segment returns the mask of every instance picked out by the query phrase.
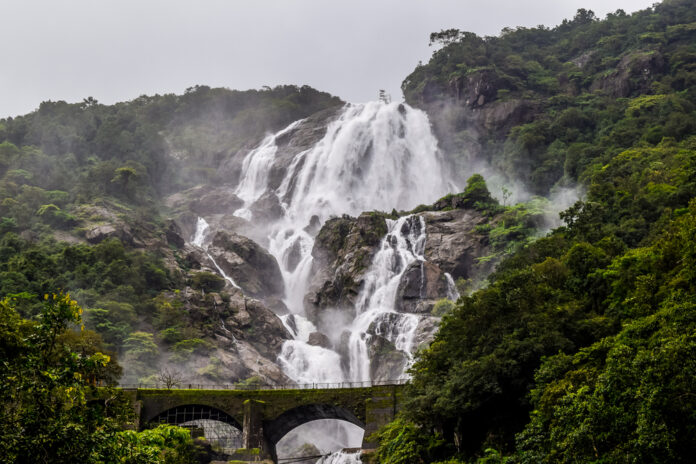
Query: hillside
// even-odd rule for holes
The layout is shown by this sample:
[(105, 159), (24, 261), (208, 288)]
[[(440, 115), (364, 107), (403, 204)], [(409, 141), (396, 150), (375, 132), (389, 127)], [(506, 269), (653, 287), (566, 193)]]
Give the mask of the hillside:
[(574, 19), (554, 28), (504, 30), (500, 37), (484, 38), (452, 30), (432, 35), (435, 41), (448, 42), (403, 82), (407, 100), (428, 110), (449, 148), (465, 156), (480, 156), (509, 173), (523, 172), (529, 187), (538, 192), (577, 181), (586, 188), (585, 198), (560, 215), (566, 224), (506, 259), (490, 277), (490, 287), (461, 298), (444, 320), (432, 344), (418, 356), (402, 419), (382, 432), (378, 462), (691, 462), (696, 446), (694, 441), (695, 315), (696, 183), (696, 10), (692, 1), (668, 1), (629, 16), (617, 11), (601, 21), (582, 9)]
[[(108, 106), (89, 98), (80, 103), (44, 102), (32, 114), (0, 120), (0, 360), (0, 430), (8, 459), (102, 462), (150, 455), (141, 462), (194, 462), (190, 434), (166, 426), (142, 433), (127, 431), (130, 411), (116, 391), (101, 405), (90, 400), (97, 386), (277, 385), (409, 380), (397, 420), (376, 433), (380, 446), (363, 461), (390, 464), (432, 463), (691, 462), (696, 449), (696, 1), (668, 0), (630, 15), (620, 10), (602, 19), (585, 9), (556, 27), (506, 29), (493, 38), (453, 29), (431, 34), (436, 48), (429, 63), (421, 64), (403, 81), (405, 103), (373, 102), (352, 105), (309, 87), (284, 86), (244, 91), (196, 86), (179, 95), (146, 96)], [(320, 448), (311, 437), (297, 434), (283, 452)]]

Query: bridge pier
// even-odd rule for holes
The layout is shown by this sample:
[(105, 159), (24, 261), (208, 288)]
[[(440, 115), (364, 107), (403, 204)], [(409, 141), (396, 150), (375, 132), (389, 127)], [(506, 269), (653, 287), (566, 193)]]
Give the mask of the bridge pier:
[[(243, 404), (244, 415), (242, 433), (242, 441), (244, 449), (247, 453), (258, 457), (262, 459), (271, 459), (276, 462), (275, 446), (268, 441), (264, 432), (263, 423), (265, 402), (252, 399), (246, 399)], [(242, 450), (239, 450), (237, 454)]]
[(388, 391), (383, 390), (377, 394), (365, 400), (365, 423), (362, 450), (377, 449), (377, 443), (370, 440), (371, 436), (383, 426), (394, 420), (399, 408), (399, 394), (395, 386)]

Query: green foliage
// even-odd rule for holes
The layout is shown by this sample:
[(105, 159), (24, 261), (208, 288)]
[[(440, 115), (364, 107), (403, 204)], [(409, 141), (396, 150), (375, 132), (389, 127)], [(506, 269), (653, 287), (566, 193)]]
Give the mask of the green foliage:
[[(546, 194), (556, 184), (578, 179), (588, 163), (607, 161), (603, 154), (614, 154), (642, 143), (658, 145), (666, 136), (680, 142), (696, 131), (696, 74), (693, 24), (696, 20), (696, 12), (688, 1), (661, 3), (632, 15), (616, 11), (600, 22), (591, 11), (580, 10), (574, 19), (553, 28), (546, 27), (506, 29), (498, 37), (479, 37), (472, 33), (453, 30), (432, 34), (430, 42), (442, 45), (426, 65), (419, 66), (401, 84), (407, 102), (430, 112), (443, 146), (450, 152), (459, 155), (459, 165), (464, 172), (470, 170), (470, 152), (472, 147), (512, 179), (528, 179), (527, 186), (533, 193)], [(471, 136), (471, 107), (479, 107), (483, 103), (479, 113), (484, 129)], [(504, 116), (501, 124), (489, 124), (488, 119)]]
[(217, 274), (212, 273), (204, 271), (196, 272), (192, 280), (191, 285), (195, 288), (210, 292), (214, 292), (219, 291), (223, 289), (225, 285), (225, 281), (222, 277)]
[(437, 434), (426, 433), (413, 423), (400, 417), (383, 428), (373, 437), (379, 441), (380, 446), (376, 453), (377, 461), (381, 464), (413, 464), (434, 462), (443, 452), (444, 440)]
[[(694, 309), (696, 290), (696, 139), (696, 54), (691, 27), (696, 18), (691, 2), (677, 0), (629, 16), (619, 11), (600, 22), (587, 10), (556, 28), (505, 30), (500, 37), (483, 38), (451, 31), (441, 37), (448, 42), (426, 66), (419, 66), (403, 85), (407, 100), (433, 112), (455, 83), (481, 79), (501, 91), (510, 104), (523, 99), (536, 105), (533, 117), (513, 124), (509, 132), (483, 134), (478, 140), (491, 163), (512, 174), (529, 178), (532, 190), (546, 193), (554, 184), (577, 180), (587, 189), (584, 199), (560, 214), (566, 225), (533, 242), (524, 231), (540, 226), (542, 206), (539, 202), (496, 211), (497, 220), (475, 230), (499, 247), (503, 243), (516, 243), (489, 279), (489, 286), (461, 299), (445, 316), (432, 344), (418, 354), (404, 400), (403, 418), (419, 430), (422, 439), (440, 437), (451, 447), (446, 457), (465, 462), (690, 462), (695, 454), (694, 431)], [(385, 461), (398, 452), (385, 436), (379, 452)], [(470, 140), (461, 133), (442, 143), (456, 152), (458, 140)], [(481, 112), (498, 104), (488, 99)]]
[(441, 299), (435, 303), (431, 312), (433, 316), (441, 317), (450, 312), (454, 309), (455, 303), (448, 299)]
[[(117, 462), (132, 464), (176, 464), (193, 463), (191, 440), (188, 430), (167, 426), (156, 430), (139, 433), (121, 430), (132, 418), (132, 406), (119, 392), (108, 388), (95, 389), (96, 385), (115, 381), (121, 368), (104, 352), (97, 334), (72, 329), (80, 326), (82, 309), (66, 294), (46, 294), (39, 314), (35, 320), (23, 319), (17, 311), (18, 299), (3, 299), (0, 304), (0, 408), (0, 463), (92, 463)], [(103, 397), (105, 401), (92, 401)]]

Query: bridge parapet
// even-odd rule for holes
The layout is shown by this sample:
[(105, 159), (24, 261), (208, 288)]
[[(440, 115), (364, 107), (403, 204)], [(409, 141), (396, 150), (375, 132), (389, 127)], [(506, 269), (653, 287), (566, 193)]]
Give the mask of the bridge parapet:
[(250, 390), (196, 389), (125, 389), (139, 411), (138, 428), (144, 428), (161, 420), (171, 423), (181, 423), (186, 419), (194, 418), (221, 417), (234, 426), (241, 429), (243, 437), (243, 447), (275, 461), (275, 445), (289, 431), (302, 424), (319, 419), (337, 419), (350, 422), (365, 429), (364, 448), (373, 448), (374, 444), (366, 439), (381, 426), (392, 420), (398, 410), (402, 384), (390, 384), (348, 388), (283, 388)]

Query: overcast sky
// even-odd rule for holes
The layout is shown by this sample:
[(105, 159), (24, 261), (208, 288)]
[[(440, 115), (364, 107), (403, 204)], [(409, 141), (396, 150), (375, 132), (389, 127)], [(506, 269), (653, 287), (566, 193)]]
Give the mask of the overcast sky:
[(600, 17), (621, 8), (629, 13), (653, 5), (653, 0), (197, 0), (0, 0), (2, 63), (0, 67), (0, 117), (28, 113), (45, 100), (77, 102), (90, 95), (103, 103), (129, 100), (143, 94), (179, 93), (196, 84), (243, 89), (282, 84), (307, 84), (353, 102), (374, 100), (383, 87), (396, 99), (401, 99), (400, 84), (420, 60), (426, 62), (433, 50), (427, 46), (430, 32), (454, 27), (484, 35), (497, 35), (503, 27), (547, 25), (552, 26), (573, 15), (578, 8), (592, 9)]

